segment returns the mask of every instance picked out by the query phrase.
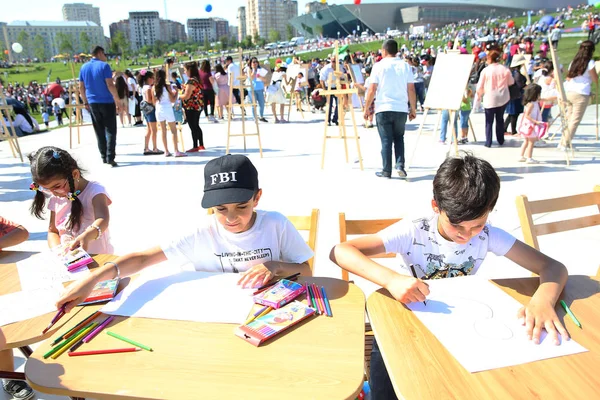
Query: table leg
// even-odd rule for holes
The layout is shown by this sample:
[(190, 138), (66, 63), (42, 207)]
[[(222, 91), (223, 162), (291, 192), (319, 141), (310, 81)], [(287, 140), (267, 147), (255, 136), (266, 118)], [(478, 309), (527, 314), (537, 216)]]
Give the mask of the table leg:
[(29, 358), (33, 352), (31, 348), (28, 346), (23, 346), (25, 347), (20, 347), (19, 349), (23, 355), (27, 358)]

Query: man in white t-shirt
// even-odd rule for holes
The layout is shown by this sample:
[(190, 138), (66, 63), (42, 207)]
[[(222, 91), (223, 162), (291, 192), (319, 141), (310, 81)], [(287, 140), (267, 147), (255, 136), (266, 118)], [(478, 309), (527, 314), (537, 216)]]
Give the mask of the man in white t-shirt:
[[(450, 278), (475, 274), (489, 252), (502, 256), (539, 275), (540, 285), (527, 306), (519, 310), (519, 318), (523, 320), (528, 337), (535, 343), (539, 343), (541, 330), (545, 329), (554, 344), (559, 344), (558, 334), (568, 340), (569, 336), (556, 314), (554, 307), (566, 283), (568, 276), (565, 266), (518, 240), (504, 230), (490, 226), (487, 221), (489, 213), (493, 210), (499, 196), (500, 180), (493, 167), (486, 161), (464, 153), (461, 158), (448, 158), (440, 165), (433, 182), (432, 217), (410, 220), (403, 220), (373, 235), (367, 235), (335, 246), (331, 252), (330, 259), (349, 272), (360, 276), (386, 288), (395, 299), (403, 303), (424, 302), (430, 291), (426, 281), (430, 279)], [(396, 399), (395, 393), (375, 341), (371, 358), (371, 387), (372, 399)], [(396, 253), (404, 263), (404, 267), (392, 268), (385, 267), (367, 257), (385, 253)]]
[(375, 173), (379, 177), (390, 178), (392, 169), (392, 146), (394, 147), (395, 159), (395, 167), (400, 177), (406, 177), (404, 150), (404, 135), (406, 119), (413, 120), (416, 116), (416, 96), (413, 73), (407, 63), (395, 57), (399, 47), (395, 40), (389, 39), (384, 42), (382, 49), (383, 59), (373, 66), (371, 74), (371, 83), (367, 93), (364, 117), (366, 121), (371, 114), (370, 107), (376, 97), (375, 108), (376, 121), (382, 145), (381, 153), (383, 162), (383, 171)]
[(177, 239), (138, 253), (129, 254), (107, 263), (82, 280), (72, 285), (56, 304), (59, 308), (66, 304), (67, 312), (86, 298), (96, 283), (119, 276), (127, 276), (137, 273), (147, 267), (167, 260), (175, 267), (191, 267), (196, 270), (217, 273), (240, 273), (239, 285), (246, 288), (262, 286), (279, 273), (286, 275), (296, 272), (310, 274), (309, 260), (314, 254), (290, 221), (278, 212), (255, 211), (263, 191), (259, 188), (257, 170), (247, 157), (240, 155), (226, 155), (208, 162), (204, 170), (205, 185), (202, 207), (212, 208), (213, 212), (204, 224), (194, 231)]
[[(231, 56), (227, 56), (224, 63), (225, 69), (228, 75), (228, 79), (231, 84), (231, 82), (235, 86), (241, 85), (243, 83), (238, 80), (241, 74), (240, 66), (236, 63), (233, 62), (233, 58)], [(232, 91), (233, 95), (236, 100), (238, 104), (241, 104), (240, 91), (235, 87)], [(244, 97), (246, 97), (248, 92), (244, 88)]]

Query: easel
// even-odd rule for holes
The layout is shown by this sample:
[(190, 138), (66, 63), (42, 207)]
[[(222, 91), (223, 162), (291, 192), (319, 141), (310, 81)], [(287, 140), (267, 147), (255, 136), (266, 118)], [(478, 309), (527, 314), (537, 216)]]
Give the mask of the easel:
[[(13, 110), (13, 106), (7, 104), (6, 99), (2, 90), (0, 90), (0, 135), (0, 139), (8, 141), (13, 157), (19, 156), (21, 162), (24, 162), (18, 139), (18, 137), (11, 118), (11, 114)], [(6, 125), (5, 117), (8, 122)]]
[(290, 119), (290, 115), (294, 99), (295, 101), (296, 99), (296, 106), (301, 115), (302, 119), (306, 119), (304, 117), (301, 99), (301, 95), (300, 94), (295, 92), (295, 88), (297, 80), (297, 77), (292, 77), (291, 80), (290, 85), (291, 89), (289, 95), (290, 93), (290, 100), (288, 106), (288, 111), (287, 118), (288, 122)]
[[(75, 125), (77, 129), (77, 144), (80, 145), (80, 127), (91, 125), (93, 124), (84, 124), (83, 119), (82, 110), (86, 108), (80, 101), (80, 92), (78, 83), (75, 77), (75, 72), (73, 63), (71, 62), (72, 79), (69, 88), (69, 98), (66, 107), (68, 111), (69, 123), (69, 148), (73, 149), (73, 126)], [(75, 105), (71, 104), (73, 97), (73, 93), (75, 96)], [(73, 121), (73, 114), (72, 109), (75, 109), (75, 121)]]
[[(363, 82), (362, 84), (357, 82), (355, 71), (353, 70), (353, 66), (356, 65), (360, 66), (359, 64), (355, 64), (354, 61), (353, 57), (351, 55), (352, 64), (348, 65), (349, 69), (349, 73), (351, 77), (352, 83), (354, 88), (356, 88), (357, 84), (362, 86), (365, 87), (365, 91), (362, 94), (357, 91), (357, 97), (361, 107), (361, 112), (365, 113), (364, 112), (364, 107), (365, 99), (364, 94), (368, 88), (364, 85), (366, 82), (366, 78), (365, 80), (363, 75), (362, 77), (362, 73), (360, 70), (359, 72), (361, 75)], [(352, 99), (349, 100), (352, 101)]]
[[(357, 94), (357, 88), (350, 88), (347, 80), (342, 78), (345, 74), (339, 71), (339, 42), (336, 40), (335, 45), (334, 73), (336, 84), (336, 89), (331, 89), (332, 83), (332, 79), (330, 75), (328, 85), (329, 89), (321, 91), (321, 95), (326, 95), (326, 112), (324, 124), (325, 128), (324, 132), (321, 169), (324, 169), (326, 147), (327, 139), (343, 139), (346, 159), (347, 164), (349, 161), (347, 139), (355, 139), (356, 143), (359, 163), (362, 172), (363, 166), (360, 145), (354, 110), (351, 106), (350, 110), (354, 132), (354, 136), (350, 137), (346, 135), (345, 114), (344, 106), (340, 107), (340, 100), (338, 99), (337, 105), (339, 129), (339, 136), (327, 136), (331, 97), (333, 95)], [(346, 84), (348, 89), (341, 89), (342, 84)]]
[[(561, 124), (561, 131), (563, 138), (569, 131), (567, 112), (567, 107), (569, 103), (567, 99), (560, 70), (560, 64), (558, 63), (558, 59), (553, 45), (549, 45), (550, 50), (552, 63), (553, 63), (556, 86), (558, 93), (558, 105), (560, 110)], [(565, 159), (568, 167), (570, 164), (570, 156), (574, 157), (572, 143), (569, 143), (569, 151), (565, 151)], [(552, 141), (556, 135), (556, 131), (548, 140)]]
[[(252, 81), (248, 86), (245, 82), (248, 77), (244, 75), (241, 68), (243, 59), (242, 52), (242, 48), (238, 49), (239, 59), (240, 76), (238, 78), (239, 83), (234, 82), (233, 74), (229, 76), (229, 104), (227, 105), (228, 115), (228, 130), (227, 137), (226, 154), (229, 154), (230, 140), (231, 137), (242, 136), (244, 144), (244, 151), (246, 151), (246, 136), (257, 136), (259, 148), (260, 156), (262, 159), (262, 148), (258, 120), (258, 115)], [(241, 108), (242, 130), (242, 134), (232, 134), (231, 131), (232, 114), (234, 105)], [(254, 121), (256, 128), (256, 133), (246, 133), (245, 120), (246, 116), (244, 106), (251, 106), (256, 117)], [(240, 104), (233, 104), (233, 90), (238, 89), (240, 93)], [(252, 94), (252, 103), (245, 103), (244, 89), (249, 89)]]

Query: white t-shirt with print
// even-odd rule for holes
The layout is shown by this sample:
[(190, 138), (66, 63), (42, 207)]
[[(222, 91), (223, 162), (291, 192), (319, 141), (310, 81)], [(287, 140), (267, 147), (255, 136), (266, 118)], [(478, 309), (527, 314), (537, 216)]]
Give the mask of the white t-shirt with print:
[(446, 240), (440, 234), (437, 227), (439, 214), (430, 217), (418, 219), (413, 221), (405, 219), (383, 230), (378, 233), (383, 242), (387, 253), (396, 253), (402, 258), (405, 264), (405, 274), (411, 275), (409, 265), (414, 265), (415, 271), (419, 278), (436, 279), (475, 274), (489, 251), (498, 256), (504, 256), (512, 247), (516, 240), (513, 236), (501, 229), (486, 224), (481, 232), (466, 244), (460, 244)]
[(278, 261), (290, 263), (303, 263), (312, 257), (313, 253), (299, 233), (288, 219), (278, 212), (264, 211), (257, 210), (254, 225), (249, 230), (242, 233), (232, 233), (227, 231), (218, 222), (215, 215), (208, 218), (204, 226), (199, 227), (194, 233), (182, 237), (161, 247), (168, 260), (180, 267), (192, 265), (194, 269), (199, 271), (236, 273), (245, 271), (256, 265), (269, 261)]
[(408, 105), (409, 101), (408, 92), (408, 83), (414, 83), (414, 76), (409, 65), (404, 61), (397, 58), (386, 57), (373, 65), (371, 73), (371, 83), (378, 84), (377, 88), (375, 106), (375, 113), (390, 111), (409, 113)]
[(566, 92), (571, 92), (587, 96), (591, 95), (592, 83), (592, 79), (590, 75), (590, 71), (595, 68), (595, 62), (592, 58), (589, 62), (587, 67), (585, 71), (582, 75), (576, 77), (565, 81), (564, 86)]

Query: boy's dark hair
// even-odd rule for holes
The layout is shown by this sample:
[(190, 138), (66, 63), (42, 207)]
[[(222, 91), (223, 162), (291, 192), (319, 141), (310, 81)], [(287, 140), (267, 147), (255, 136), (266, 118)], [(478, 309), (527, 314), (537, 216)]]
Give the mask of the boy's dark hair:
[(105, 51), (103, 47), (99, 46), (95, 46), (91, 53), (94, 57), (98, 55), (100, 53), (105, 53)]
[(440, 166), (433, 180), (433, 196), (440, 210), (446, 212), (447, 216), (451, 223), (457, 224), (466, 221), (471, 221), (481, 217), (493, 209), (498, 199), (500, 188), (500, 179), (490, 163), (467, 152), (462, 152), (460, 157), (447, 158)]
[[(58, 178), (63, 178), (68, 180), (69, 188), (69, 192), (75, 193), (75, 184), (72, 173), (75, 169), (82, 170), (70, 154), (66, 151), (56, 147), (50, 146), (40, 148), (37, 152), (29, 154), (28, 158), (31, 165), (31, 171), (33, 182), (46, 182)], [(81, 220), (83, 213), (83, 207), (81, 201), (77, 197), (71, 203), (71, 211), (67, 225), (68, 229), (77, 230), (80, 226)], [(41, 191), (37, 190), (32, 204), (30, 208), (31, 213), (39, 219), (43, 219), (46, 197)]]
[(384, 42), (384, 43), (382, 47), (388, 54), (395, 56), (398, 51), (398, 43), (393, 39), (389, 39)]
[(527, 105), (529, 103), (533, 102), (538, 101), (541, 95), (541, 93), (542, 89), (540, 85), (533, 83), (525, 87), (523, 97), (523, 105)]

